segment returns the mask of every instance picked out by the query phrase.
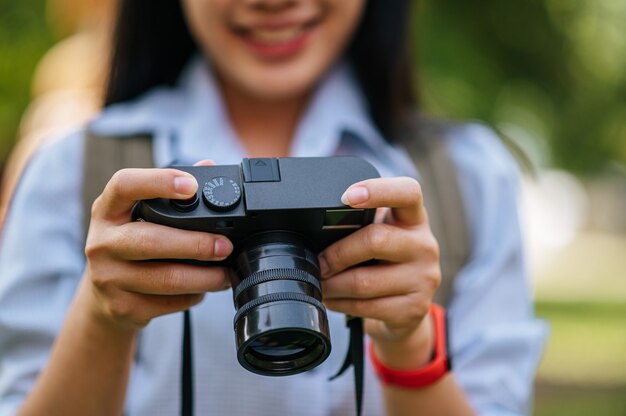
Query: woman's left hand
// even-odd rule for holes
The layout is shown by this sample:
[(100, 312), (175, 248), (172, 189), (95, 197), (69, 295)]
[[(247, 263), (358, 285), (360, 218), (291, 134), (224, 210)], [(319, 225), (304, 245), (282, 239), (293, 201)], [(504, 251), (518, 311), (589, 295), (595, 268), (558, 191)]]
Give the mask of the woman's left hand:
[[(388, 365), (399, 368), (416, 368), (428, 363), (432, 353), (433, 335), (430, 319), (425, 319), (434, 293), (440, 282), (439, 250), (437, 242), (430, 229), (420, 186), (416, 180), (406, 177), (372, 179), (360, 182), (349, 187), (341, 201), (354, 208), (379, 208), (375, 222), (334, 243), (320, 254), (320, 261), (324, 302), (329, 309), (365, 318), (365, 330), (373, 341), (380, 359)], [(359, 264), (374, 259), (380, 261), (376, 264), (364, 266)]]

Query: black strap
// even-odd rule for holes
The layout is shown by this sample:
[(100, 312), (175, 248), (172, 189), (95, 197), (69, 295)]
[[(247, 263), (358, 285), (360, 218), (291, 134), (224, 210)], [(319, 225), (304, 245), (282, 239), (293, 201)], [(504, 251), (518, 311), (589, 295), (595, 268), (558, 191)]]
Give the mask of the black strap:
[(184, 321), (182, 355), (181, 378), (181, 416), (193, 416), (193, 375), (192, 352), (191, 323), (190, 313), (189, 310), (184, 310)]
[[(346, 316), (346, 323), (350, 332), (349, 348), (341, 368), (336, 374), (328, 380), (331, 381), (342, 375), (350, 366), (354, 367), (355, 396), (357, 416), (361, 416), (362, 412), (364, 375), (364, 337), (363, 322), (362, 318)], [(193, 374), (192, 351), (191, 324), (190, 312), (187, 309), (184, 313), (181, 378), (181, 416), (193, 416)]]
[(362, 414), (363, 391), (364, 375), (364, 353), (363, 322), (362, 318), (346, 316), (346, 324), (349, 328), (350, 334), (349, 348), (343, 363), (339, 371), (328, 380), (331, 381), (342, 375), (352, 364), (354, 368), (355, 397), (356, 403), (357, 416)]

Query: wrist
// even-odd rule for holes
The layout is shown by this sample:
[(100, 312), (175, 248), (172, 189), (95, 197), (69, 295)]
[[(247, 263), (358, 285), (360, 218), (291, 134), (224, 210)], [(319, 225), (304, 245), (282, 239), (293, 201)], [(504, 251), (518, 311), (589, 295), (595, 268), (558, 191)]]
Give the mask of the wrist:
[(426, 365), (416, 366), (392, 366), (393, 364), (389, 362), (384, 362), (379, 355), (376, 347), (374, 343), (370, 344), (370, 358), (375, 371), (378, 376), (384, 384), (392, 385), (404, 388), (423, 388), (431, 385), (438, 381), (451, 370), (451, 363), (448, 352), (448, 342), (446, 316), (444, 308), (433, 303), (429, 309), (429, 315), (432, 321), (432, 332), (435, 343), (434, 346), (434, 353)]
[(112, 337), (122, 339), (134, 339), (139, 329), (130, 325), (126, 325), (113, 319), (106, 313), (102, 304), (99, 300), (95, 289), (88, 278), (83, 278), (79, 286), (75, 301), (75, 306), (78, 312), (86, 322), (87, 326), (95, 332), (106, 334), (107, 337)]
[(378, 358), (389, 367), (400, 369), (408, 369), (419, 368), (426, 365), (431, 360), (434, 349), (434, 335), (432, 319), (429, 313), (422, 320), (420, 324), (406, 337), (400, 340), (389, 340), (373, 341), (373, 348)]

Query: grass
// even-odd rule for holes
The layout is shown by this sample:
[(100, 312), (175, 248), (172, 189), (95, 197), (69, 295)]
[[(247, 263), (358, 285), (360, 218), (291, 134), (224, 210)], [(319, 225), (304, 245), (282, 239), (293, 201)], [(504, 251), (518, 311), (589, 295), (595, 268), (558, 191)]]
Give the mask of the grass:
[(536, 408), (535, 414), (539, 416), (582, 415), (626, 416), (626, 302), (571, 302), (539, 301), (536, 308), (537, 315), (549, 321), (551, 328), (551, 336), (538, 373)]
[(626, 383), (626, 303), (538, 302), (537, 307), (537, 315), (548, 320), (551, 327), (550, 340), (539, 371), (539, 377), (549, 381), (576, 384), (615, 384)]
[(570, 386), (554, 385), (539, 383), (535, 403), (535, 416), (626, 416), (626, 385), (609, 387), (593, 386)]

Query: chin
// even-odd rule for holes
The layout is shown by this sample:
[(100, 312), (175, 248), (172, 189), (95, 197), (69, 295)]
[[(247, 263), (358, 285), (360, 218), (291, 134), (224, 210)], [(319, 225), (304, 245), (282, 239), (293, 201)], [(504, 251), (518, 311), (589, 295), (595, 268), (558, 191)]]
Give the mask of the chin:
[(294, 86), (282, 84), (273, 85), (268, 83), (269, 84), (264, 84), (262, 88), (257, 88), (253, 91), (251, 91), (251, 95), (255, 96), (259, 101), (274, 102), (280, 102), (293, 100), (308, 95), (311, 89), (304, 86)]
[(250, 79), (248, 83), (248, 93), (253, 96), (263, 101), (281, 101), (300, 98), (310, 94), (315, 87), (319, 78), (313, 75), (301, 72), (299, 73), (277, 71), (270, 73), (260, 74)]

